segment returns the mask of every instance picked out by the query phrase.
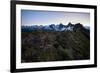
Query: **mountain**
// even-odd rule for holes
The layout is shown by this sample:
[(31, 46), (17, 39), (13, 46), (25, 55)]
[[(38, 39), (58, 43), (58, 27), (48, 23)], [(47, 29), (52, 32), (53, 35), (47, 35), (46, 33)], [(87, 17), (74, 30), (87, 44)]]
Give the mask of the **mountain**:
[(22, 63), (33, 62), (38, 62), (55, 61), (64, 61), (81, 60), (89, 60), (90, 58), (90, 30), (86, 29), (87, 28), (80, 23), (72, 24), (73, 23), (68, 23), (68, 25), (64, 25), (61, 23), (56, 25), (54, 24), (43, 26), (36, 26), (38, 25), (30, 26), (24, 26), (22, 27), (21, 38), (21, 61)]
[[(54, 24), (46, 25), (42, 26), (44, 25), (36, 26), (38, 25), (28, 26), (22, 26), (22, 31), (27, 31), (30, 32), (28, 31), (38, 30), (51, 31), (73, 31), (73, 29), (77, 28), (81, 27), (79, 28), (83, 27), (83, 26), (83, 25), (79, 23), (75, 24), (73, 24), (69, 22), (68, 25), (64, 25), (61, 23), (56, 25)], [(89, 30), (89, 27), (87, 26), (88, 27), (84, 27), (85, 28)]]

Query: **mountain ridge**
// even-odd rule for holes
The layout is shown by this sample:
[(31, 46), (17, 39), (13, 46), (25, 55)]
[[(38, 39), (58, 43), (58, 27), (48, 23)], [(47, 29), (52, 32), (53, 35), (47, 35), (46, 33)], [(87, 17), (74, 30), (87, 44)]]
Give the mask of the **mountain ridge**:
[[(55, 25), (56, 24), (45, 25), (41, 25), (37, 26), (39, 25), (26, 26), (22, 26), (22, 31), (29, 31), (38, 30), (51, 31), (73, 31), (73, 29), (78, 28), (84, 28), (88, 30), (90, 30), (90, 28), (91, 27), (87, 26), (86, 27), (79, 23), (73, 24), (70, 22), (66, 25), (62, 24), (62, 23)], [(78, 27), (77, 28), (77, 26), (78, 26)]]
[[(38, 62), (55, 61), (66, 61), (71, 60), (69, 61), (74, 60), (86, 60), (90, 59), (90, 30), (87, 29), (81, 24), (80, 23), (74, 24), (69, 23), (68, 25), (64, 25), (61, 23), (58, 25), (53, 25), (55, 24), (49, 25), (46, 27), (41, 26), (39, 27), (36, 25), (33, 26), (35, 27), (27, 27), (23, 28), (22, 26), (21, 39), (21, 53), (22, 51), (21, 56), (21, 61), (22, 63), (29, 62)], [(25, 31), (22, 30), (25, 29)], [(37, 29), (38, 27), (38, 31)], [(35, 29), (37, 30), (34, 30)]]

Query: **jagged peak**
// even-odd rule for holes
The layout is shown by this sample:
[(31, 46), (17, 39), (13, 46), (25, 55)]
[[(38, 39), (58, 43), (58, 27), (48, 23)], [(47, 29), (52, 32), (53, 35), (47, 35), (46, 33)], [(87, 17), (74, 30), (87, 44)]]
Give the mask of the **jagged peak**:
[(78, 27), (83, 27), (83, 25), (79, 23), (76, 23), (75, 26)]
[[(42, 30), (48, 30), (52, 31), (50, 30), (55, 31), (71, 31), (79, 29), (84, 29), (84, 26), (83, 25), (79, 23), (73, 24), (70, 22), (69, 21), (68, 25), (64, 25), (63, 23), (60, 23), (56, 25), (57, 24), (44, 25), (39, 26), (41, 25), (33, 25), (30, 27), (26, 26), (24, 27), (29, 28), (35, 30), (41, 29)], [(22, 28), (23, 29), (24, 29), (23, 25)]]

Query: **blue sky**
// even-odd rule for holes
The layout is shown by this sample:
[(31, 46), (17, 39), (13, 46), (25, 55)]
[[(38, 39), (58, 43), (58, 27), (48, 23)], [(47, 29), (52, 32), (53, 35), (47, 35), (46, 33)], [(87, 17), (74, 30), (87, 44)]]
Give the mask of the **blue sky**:
[(70, 22), (74, 24), (76, 23), (80, 23), (84, 25), (85, 26), (89, 26), (90, 24), (90, 13), (84, 13), (80, 12), (82, 13), (76, 12), (66, 12), (56, 11), (58, 12), (54, 11), (46, 11), (32, 10), (21, 10), (21, 25), (24, 26), (22, 25), (26, 26), (37, 25), (42, 25), (55, 24), (64, 23), (62, 24), (66, 25)]

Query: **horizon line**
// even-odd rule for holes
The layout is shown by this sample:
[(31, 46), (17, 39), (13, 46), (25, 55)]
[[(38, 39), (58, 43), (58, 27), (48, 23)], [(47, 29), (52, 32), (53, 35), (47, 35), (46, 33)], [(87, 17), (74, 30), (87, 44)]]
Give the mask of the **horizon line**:
[[(55, 25), (60, 25), (61, 24), (66, 25), (62, 23), (57, 24), (51, 23), (53, 24), (44, 24), (46, 25), (42, 24), (38, 25), (39, 24), (29, 24), (28, 25), (26, 24), (20, 26), (46, 26), (54, 24)], [(75, 25), (79, 23), (77, 23), (73, 24), (73, 23), (70, 24)], [(86, 25), (84, 26), (88, 26), (90, 25)], [(83, 24), (82, 24), (83, 26), (85, 25)], [(67, 24), (68, 25), (70, 22)], [(81, 23), (80, 22), (80, 24), (81, 24)]]

